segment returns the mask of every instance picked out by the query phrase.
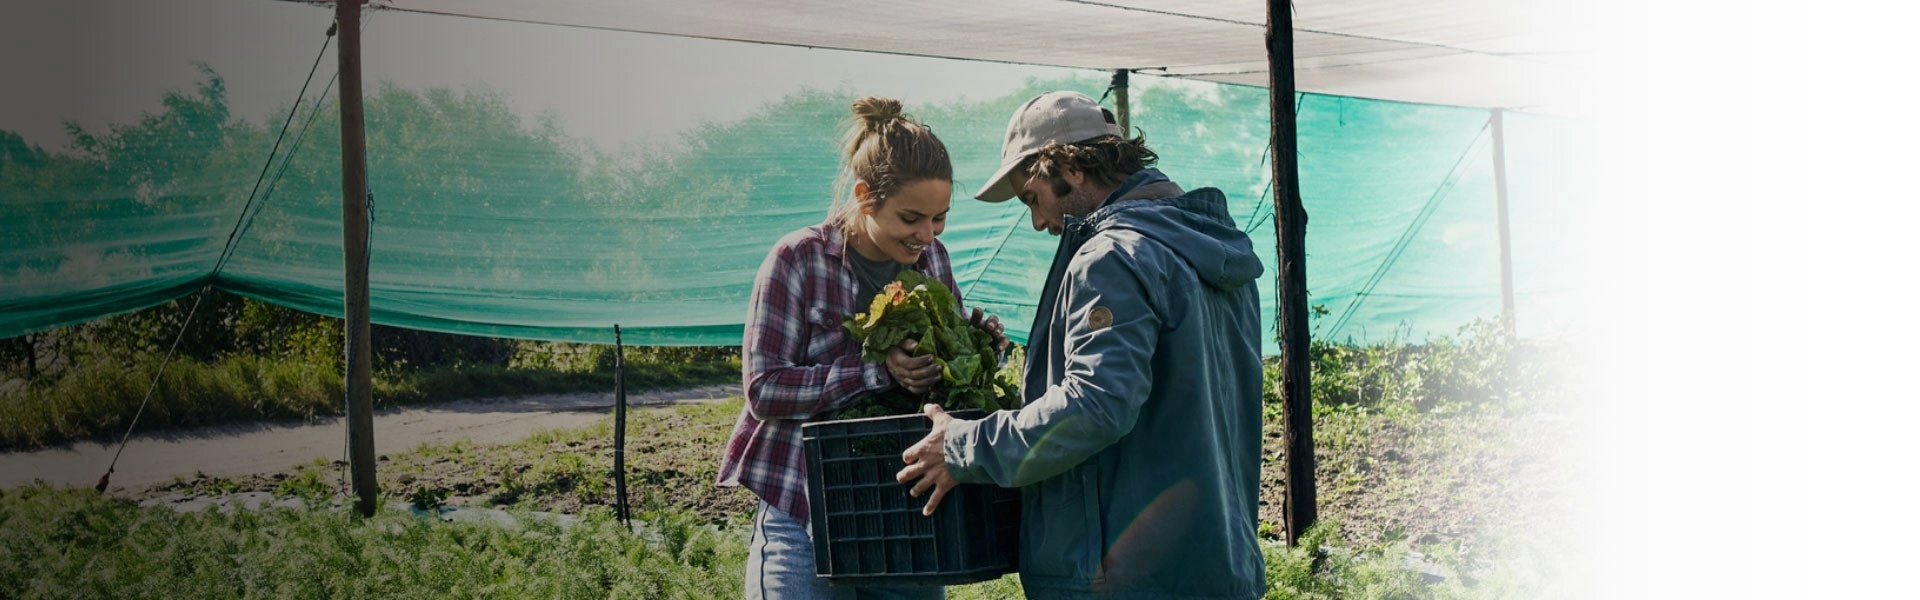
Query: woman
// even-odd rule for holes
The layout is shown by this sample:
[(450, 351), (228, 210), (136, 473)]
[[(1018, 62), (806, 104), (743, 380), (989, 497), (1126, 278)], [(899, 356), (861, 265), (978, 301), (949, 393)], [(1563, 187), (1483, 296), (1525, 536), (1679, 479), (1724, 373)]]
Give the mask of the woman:
[[(815, 574), (801, 424), (831, 418), (836, 411), (865, 396), (898, 387), (916, 395), (928, 392), (940, 379), (940, 369), (929, 356), (910, 357), (911, 341), (893, 349), (883, 364), (863, 363), (860, 346), (842, 328), (842, 317), (865, 311), (870, 300), (906, 267), (937, 278), (956, 292), (946, 250), (936, 239), (943, 231), (951, 199), (952, 166), (944, 145), (926, 126), (902, 115), (899, 101), (869, 96), (854, 102), (835, 202), (826, 222), (790, 233), (775, 244), (756, 276), (743, 343), (743, 382), (746, 404), (726, 449), (717, 484), (746, 487), (760, 497), (746, 569), (746, 598), (944, 598), (943, 588), (831, 588)], [(1005, 340), (998, 321), (974, 311), (975, 322)]]

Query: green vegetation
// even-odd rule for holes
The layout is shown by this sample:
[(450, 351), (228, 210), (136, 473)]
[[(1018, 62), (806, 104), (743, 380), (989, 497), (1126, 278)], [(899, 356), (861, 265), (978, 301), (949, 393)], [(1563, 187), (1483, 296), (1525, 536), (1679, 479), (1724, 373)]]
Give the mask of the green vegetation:
[[(626, 533), (605, 507), (583, 510), (570, 524), (516, 510), (513, 524), (442, 521), (389, 509), (368, 520), (353, 517), (343, 509), (214, 509), (183, 513), (164, 508), (139, 508), (131, 502), (83, 491), (31, 487), (0, 492), (0, 589), (38, 598), (259, 597), (293, 598), (378, 597), (712, 598), (739, 597), (748, 532), (745, 514), (716, 526), (672, 510), (648, 510), (639, 514), (640, 533)], [(1530, 598), (1555, 593), (1550, 573), (1480, 564), (1459, 555), (1432, 556), (1437, 581), (1409, 567), (1406, 542), (1354, 548), (1330, 537), (1331, 526), (1310, 529), (1301, 547), (1265, 546), (1270, 599), (1390, 598), (1407, 599)], [(1021, 598), (1017, 575), (991, 581), (949, 588), (948, 597), (957, 600)]]
[[(295, 420), (343, 414), (341, 321), (213, 291), (196, 311), (191, 296), (146, 310), (4, 341), (19, 350), (0, 370), (0, 450), (18, 450), (83, 439), (109, 439), (125, 432), (175, 336), (183, 337), (178, 355), (167, 365), (138, 424), (141, 431), (270, 420)], [(375, 407), (421, 404), (462, 399), (550, 393), (611, 391), (614, 383), (612, 346), (473, 337), (375, 326)], [(736, 347), (645, 347), (625, 349), (625, 382), (630, 391), (735, 381), (741, 372)], [(189, 311), (197, 313), (181, 335)]]
[[(1297, 548), (1271, 542), (1264, 550), (1269, 590), (1265, 597), (1271, 600), (1314, 600), (1373, 599), (1414, 600), (1520, 599), (1570, 596), (1574, 591), (1566, 588), (1552, 554), (1533, 550), (1522, 555), (1520, 546), (1503, 542), (1489, 550), (1464, 551), (1444, 548), (1418, 555), (1405, 540), (1364, 545), (1341, 541), (1334, 534), (1338, 524), (1324, 520), (1306, 532)], [(1424, 566), (1421, 570), (1413, 567), (1416, 559)]]
[[(872, 363), (885, 362), (889, 350), (909, 339), (917, 341), (913, 356), (932, 356), (941, 369), (942, 383), (935, 392), (945, 397), (938, 401), (946, 410), (979, 409), (994, 411), (1019, 405), (1019, 385), (1000, 372), (992, 334), (971, 324), (957, 297), (938, 279), (905, 269), (871, 301), (869, 311), (845, 317), (843, 325), (850, 336), (862, 343), (863, 360)], [(919, 413), (920, 400), (895, 394), (879, 394), (864, 404), (842, 412), (846, 418)]]
[[(1354, 346), (1315, 341), (1311, 350), (1317, 490), (1321, 513), (1341, 523), (1337, 536), (1360, 545), (1404, 539), (1419, 545), (1470, 543), (1482, 535), (1556, 527), (1555, 515), (1565, 514), (1570, 498), (1564, 493), (1574, 474), (1565, 468), (1564, 441), (1574, 425), (1560, 416), (1567, 400), (1564, 347), (1519, 345), (1508, 340), (1499, 321), (1480, 321), (1462, 328), (1457, 336), (1415, 344), (1395, 342)], [(1277, 496), (1284, 484), (1277, 469), (1282, 452), (1278, 363), (1269, 363), (1266, 405), (1268, 466), (1264, 492)], [(1282, 520), (1278, 497), (1263, 508), (1263, 519), (1277, 523)]]
[[(1471, 408), (1513, 408), (1520, 411), (1550, 408), (1563, 397), (1562, 369), (1567, 365), (1566, 349), (1555, 345), (1514, 343), (1505, 336), (1508, 326), (1503, 320), (1480, 320), (1462, 327), (1457, 335), (1415, 344), (1394, 340), (1363, 346), (1313, 339), (1310, 350), (1312, 394), (1316, 410), (1334, 410), (1341, 407), (1439, 412)], [(1275, 388), (1268, 386), (1268, 405), (1276, 403)]]
[(78, 490), (54, 490), (36, 486), (0, 492), (0, 594), (39, 598), (372, 598), (504, 597), (519, 598), (740, 598), (746, 547), (736, 530), (717, 530), (670, 513), (641, 515), (649, 535), (628, 534), (605, 508), (586, 511), (570, 526), (522, 513), (515, 528), (494, 524), (432, 521), (389, 509), (363, 520), (341, 510), (211, 510), (182, 514), (165, 508), (141, 509), (132, 503)]
[[(748, 531), (746, 518), (714, 526), (680, 513), (650, 510), (636, 515), (639, 533), (626, 533), (606, 508), (585, 510), (571, 524), (514, 511), (516, 525), (436, 521), (389, 509), (364, 520), (339, 509), (307, 510), (276, 508), (178, 513), (166, 508), (140, 508), (131, 502), (77, 490), (54, 490), (38, 486), (0, 492), (0, 593), (37, 598), (330, 598), (353, 597), (406, 598), (478, 597), (493, 598), (623, 598), (700, 599), (741, 597)], [(949, 589), (953, 600), (994, 600), (1020, 597), (1017, 579), (1009, 578)]]
[[(0, 493), (10, 563), (36, 566), (5, 573), (1, 584), (60, 597), (55, 581), (82, 596), (106, 590), (183, 590), (214, 580), (237, 582), (274, 595), (329, 596), (368, 588), (408, 595), (414, 580), (485, 595), (529, 592), (565, 596), (666, 588), (732, 593), (752, 497), (738, 489), (714, 487), (716, 457), (742, 405), (735, 400), (635, 411), (628, 422), (629, 503), (649, 519), (682, 523), (710, 539), (704, 557), (677, 564), (651, 554), (656, 546), (618, 533), (601, 514), (613, 503), (611, 422), (576, 430), (546, 431), (514, 443), (436, 443), (390, 456), (379, 471), (383, 493), (431, 512), (443, 507), (498, 507), (586, 516), (582, 528), (506, 530), (380, 516), (366, 523), (339, 515), (344, 490), (337, 465), (320, 462), (286, 473), (231, 479), (201, 477), (142, 492), (143, 497), (266, 492), (326, 508), (312, 514), (272, 509), (256, 514), (175, 515), (81, 493), (30, 488)], [(1281, 487), (1278, 395), (1269, 385), (1262, 524), (1274, 598), (1494, 598), (1551, 595), (1565, 554), (1552, 548), (1566, 529), (1567, 485), (1574, 475), (1555, 451), (1571, 424), (1555, 416), (1565, 402), (1561, 349), (1511, 344), (1498, 322), (1480, 322), (1449, 339), (1356, 346), (1318, 342), (1312, 347), (1320, 524), (1298, 549), (1278, 544)], [(380, 389), (385, 403), (465, 396), (498, 389), (610, 388), (610, 348), (449, 337), (446, 344), (414, 343), (458, 358), (434, 364), (404, 342), (383, 345)], [(287, 353), (278, 358), (249, 355), (245, 333), (235, 333), (226, 354), (176, 359), (144, 421), (174, 424), (326, 414), (337, 396), (337, 375)], [(51, 335), (42, 355), (82, 356), (43, 369), (31, 390), (58, 395), (14, 395), (0, 409), (17, 416), (46, 398), (64, 398), (71, 415), (130, 411), (157, 361), (150, 343), (127, 333), (166, 316), (137, 313)], [(706, 374), (729, 381), (739, 372), (733, 349), (631, 348), (625, 359), (635, 388)], [(371, 570), (375, 579), (282, 581), (271, 573), (292, 567), (362, 570), (368, 555), (413, 559)], [(181, 532), (166, 554), (84, 531), (107, 526)], [(954, 589), (954, 598), (1017, 597), (1016, 577)], [(527, 580), (460, 579), (501, 561), (531, 563)], [(317, 539), (357, 550), (298, 559), (278, 548), (303, 548)], [(279, 403), (227, 403), (225, 416), (208, 407), (208, 398), (278, 398)], [(117, 368), (100, 356), (132, 346), (133, 366)], [(605, 565), (544, 565), (549, 556), (616, 561)], [(87, 577), (64, 571), (89, 562), (111, 568)], [(504, 359), (476, 360), (490, 344), (502, 344)], [(615, 549), (592, 555), (572, 535)], [(239, 311), (278, 311), (241, 300)], [(78, 398), (118, 398), (121, 404), (78, 402)], [(211, 558), (245, 551), (236, 564)], [(425, 579), (418, 571), (455, 573)], [(302, 331), (282, 324), (283, 337)], [(1277, 363), (1266, 374), (1277, 382)]]
[[(1263, 522), (1272, 598), (1526, 598), (1566, 594), (1558, 577), (1566, 569), (1567, 483), (1574, 477), (1565, 458), (1553, 453), (1570, 425), (1550, 417), (1566, 395), (1545, 350), (1513, 347), (1493, 324), (1481, 323), (1463, 330), (1459, 337), (1416, 345), (1321, 348), (1315, 375), (1352, 384), (1352, 389), (1400, 391), (1357, 393), (1354, 400), (1318, 407), (1315, 416), (1321, 524), (1306, 533), (1302, 547), (1289, 549), (1278, 541), (1280, 483), (1277, 410), (1268, 412), (1269, 461), (1263, 474)], [(483, 444), (466, 441), (423, 446), (383, 461), (380, 474), (384, 494), (422, 504), (590, 514), (612, 505), (610, 421), (588, 428), (544, 432), (512, 443)], [(738, 489), (713, 487), (718, 452), (743, 404), (734, 400), (636, 411), (628, 423), (629, 503), (643, 514), (667, 515), (701, 524), (743, 543), (739, 521), (752, 512), (752, 496)], [(230, 480), (203, 478), (153, 490), (144, 497), (262, 491), (308, 499), (308, 506), (344, 505), (337, 465), (318, 463), (287, 474)], [(953, 598), (1018, 598), (1017, 577), (953, 589)], [(1482, 387), (1434, 382), (1487, 381)], [(1389, 359), (1403, 361), (1393, 368), (1383, 368)], [(1420, 386), (1406, 381), (1420, 373)]]
[[(1574, 425), (1559, 415), (1569, 399), (1566, 377), (1567, 350), (1561, 346), (1515, 344), (1500, 321), (1480, 321), (1462, 328), (1457, 336), (1413, 344), (1392, 341), (1360, 347), (1315, 340), (1311, 349), (1317, 494), (1321, 522), (1304, 534), (1299, 548), (1285, 548), (1276, 541), (1267, 553), (1271, 598), (1528, 598), (1567, 595), (1558, 577), (1568, 566), (1572, 463), (1562, 452)], [(1280, 376), (1277, 361), (1267, 369), (1267, 464), (1263, 474), (1263, 534), (1278, 540), (1283, 486), (1280, 405), (1275, 385)], [(1410, 567), (1416, 561), (1424, 565), (1425, 574)]]

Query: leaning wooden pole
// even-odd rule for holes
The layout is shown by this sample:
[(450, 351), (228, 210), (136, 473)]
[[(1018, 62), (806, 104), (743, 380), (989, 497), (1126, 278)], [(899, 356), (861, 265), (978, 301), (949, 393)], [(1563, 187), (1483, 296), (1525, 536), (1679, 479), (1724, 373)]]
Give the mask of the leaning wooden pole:
[(1491, 111), (1491, 131), (1493, 139), (1493, 162), (1495, 182), (1502, 300), (1502, 326), (1510, 339), (1514, 333), (1517, 317), (1515, 308), (1508, 207), (1508, 201), (1504, 144), (1504, 110), (1496, 108)]
[(1269, 61), (1275, 219), (1280, 267), (1277, 286), (1282, 355), (1282, 374), (1279, 393), (1283, 406), (1283, 431), (1285, 478), (1283, 514), (1287, 544), (1296, 545), (1304, 531), (1318, 519), (1314, 474), (1315, 466), (1308, 348), (1309, 340), (1304, 240), (1307, 218), (1299, 194), (1291, 16), (1288, 3), (1272, 0), (1268, 2), (1267, 50)]
[(368, 272), (368, 222), (364, 119), (360, 57), (360, 17), (362, 0), (336, 0), (336, 19), (339, 29), (338, 66), (343, 186), (343, 240), (345, 283), (345, 340), (347, 415), (352, 488), (357, 498), (355, 509), (362, 516), (371, 516), (376, 508), (378, 487), (375, 470), (376, 458), (373, 431)]
[(1117, 123), (1123, 133), (1123, 137), (1131, 137), (1130, 121), (1129, 74), (1128, 69), (1116, 69), (1112, 79), (1111, 87), (1115, 100), (1115, 105), (1117, 116)]

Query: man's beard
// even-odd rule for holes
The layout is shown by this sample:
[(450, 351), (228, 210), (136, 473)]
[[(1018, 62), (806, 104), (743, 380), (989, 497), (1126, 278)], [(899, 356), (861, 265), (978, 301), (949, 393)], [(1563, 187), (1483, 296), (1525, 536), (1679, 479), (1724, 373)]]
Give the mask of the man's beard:
[(1068, 193), (1062, 196), (1062, 202), (1065, 214), (1069, 214), (1079, 217), (1086, 217), (1098, 208), (1103, 198), (1097, 198), (1084, 186), (1074, 186), (1062, 182), (1068, 189)]

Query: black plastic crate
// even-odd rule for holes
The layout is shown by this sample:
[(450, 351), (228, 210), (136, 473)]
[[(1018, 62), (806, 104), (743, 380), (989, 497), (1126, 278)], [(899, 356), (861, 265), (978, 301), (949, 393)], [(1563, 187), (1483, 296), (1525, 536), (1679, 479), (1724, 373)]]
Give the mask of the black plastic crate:
[[(931, 518), (920, 514), (930, 493), (917, 498), (908, 495), (911, 486), (895, 482), (895, 476), (904, 466), (901, 453), (931, 432), (931, 420), (922, 414), (809, 423), (802, 427), (808, 472), (807, 482), (817, 573), (836, 585), (954, 585), (994, 579), (1017, 568), (1019, 491), (988, 484), (963, 484), (949, 491)], [(982, 410), (953, 411), (958, 418), (980, 418)]]

